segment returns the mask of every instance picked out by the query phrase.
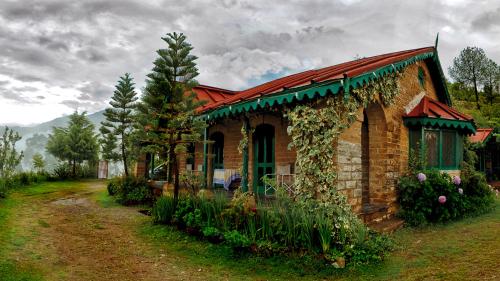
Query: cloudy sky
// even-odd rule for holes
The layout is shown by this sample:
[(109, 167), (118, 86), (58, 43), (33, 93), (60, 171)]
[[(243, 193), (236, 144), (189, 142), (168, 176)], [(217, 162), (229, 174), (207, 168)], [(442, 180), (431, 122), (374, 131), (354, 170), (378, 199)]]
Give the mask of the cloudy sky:
[(188, 0), (145, 1), (137, 0), (110, 1), (78, 0), (17, 1), (0, 0), (0, 124), (31, 124), (43, 122), (70, 113), (76, 109), (94, 112), (103, 109), (109, 100), (117, 79), (127, 71), (135, 78), (139, 93), (144, 84), (145, 76), (151, 68), (156, 50), (165, 46), (160, 38), (169, 31), (185, 32), (199, 57), (200, 83), (237, 90), (246, 88), (280, 76), (308, 69), (331, 65), (361, 57), (394, 51), (433, 45), (436, 33), (440, 33), (439, 47), (440, 57), (445, 69), (464, 46), (473, 45), (482, 47), (490, 57), (500, 63), (500, 0), (421, 0), (417, 1), (351, 0), (277, 0), (247, 0), (194, 1)]

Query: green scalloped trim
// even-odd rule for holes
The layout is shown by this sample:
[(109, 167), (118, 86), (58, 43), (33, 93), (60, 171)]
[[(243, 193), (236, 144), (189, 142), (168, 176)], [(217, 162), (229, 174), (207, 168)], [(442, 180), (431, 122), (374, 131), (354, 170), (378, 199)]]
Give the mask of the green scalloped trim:
[[(429, 52), (420, 54), (400, 62), (394, 63), (363, 74), (345, 79), (341, 79), (319, 83), (315, 83), (305, 86), (297, 88), (287, 89), (275, 94), (267, 95), (247, 101), (237, 103), (230, 105), (226, 105), (222, 107), (200, 115), (199, 118), (206, 120), (210, 120), (237, 115), (252, 110), (260, 109), (273, 106), (277, 104), (281, 105), (284, 103), (291, 103), (295, 101), (301, 101), (305, 98), (312, 99), (328, 95), (336, 95), (344, 88), (344, 84), (348, 85), (349, 89), (356, 89), (396, 71), (400, 71), (409, 65), (421, 60), (432, 58), (436, 61), (437, 53), (433, 52)], [(450, 100), (448, 93), (444, 92), (448, 105)], [(437, 64), (441, 74), (443, 73), (439, 64), (439, 60), (437, 60)], [(350, 91), (343, 91), (347, 98)], [(444, 84), (444, 76), (442, 78)]]
[(472, 121), (454, 120), (445, 119), (441, 118), (419, 117), (404, 117), (404, 124), (407, 126), (418, 126), (429, 127), (448, 128), (462, 130), (468, 133), (473, 134), (476, 132), (476, 128)]

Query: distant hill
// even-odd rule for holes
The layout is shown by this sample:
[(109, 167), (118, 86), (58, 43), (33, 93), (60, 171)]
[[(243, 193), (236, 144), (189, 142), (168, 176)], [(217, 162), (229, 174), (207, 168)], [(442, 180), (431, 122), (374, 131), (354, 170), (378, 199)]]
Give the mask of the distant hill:
[[(26, 140), (36, 134), (49, 135), (53, 127), (59, 127), (66, 126), (69, 120), (69, 116), (63, 116), (37, 125), (29, 126), (8, 126), (19, 133), (22, 137), (21, 141), (18, 142), (16, 146), (20, 150), (24, 150), (26, 146)], [(97, 131), (100, 126), (100, 122), (104, 120), (105, 118), (103, 114), (105, 110), (103, 110), (87, 115), (90, 120), (95, 126)], [(4, 126), (0, 126), (2, 132), (4, 130)]]

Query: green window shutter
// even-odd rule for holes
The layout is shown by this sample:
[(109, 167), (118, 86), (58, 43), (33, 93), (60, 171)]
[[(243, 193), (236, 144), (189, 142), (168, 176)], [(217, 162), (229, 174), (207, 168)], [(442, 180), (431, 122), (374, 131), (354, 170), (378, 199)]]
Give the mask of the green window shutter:
[(457, 166), (457, 135), (455, 131), (443, 130), (442, 133), (442, 147), (441, 151), (442, 157), (442, 168), (456, 168)]

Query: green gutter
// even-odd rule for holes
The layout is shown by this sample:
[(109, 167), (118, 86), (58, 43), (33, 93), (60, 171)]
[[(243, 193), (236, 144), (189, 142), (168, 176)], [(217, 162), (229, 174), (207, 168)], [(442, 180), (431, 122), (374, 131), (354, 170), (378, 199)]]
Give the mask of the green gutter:
[(462, 130), (470, 134), (474, 134), (476, 131), (476, 127), (472, 121), (456, 120), (452, 120), (440, 118), (420, 117), (404, 117), (404, 124), (407, 126), (420, 126), (424, 127), (426, 126), (444, 128), (448, 128)]
[[(358, 76), (318, 83), (313, 83), (309, 85), (291, 89), (287, 89), (275, 94), (267, 95), (247, 101), (245, 101), (221, 107), (205, 113), (198, 117), (206, 120), (210, 120), (237, 115), (241, 113), (273, 106), (291, 102), (301, 101), (305, 98), (312, 99), (329, 95), (337, 95), (346, 85), (351, 89), (362, 87), (370, 82), (383, 77), (396, 71), (400, 71), (410, 65), (416, 62), (430, 58), (435, 62), (439, 70), (444, 89), (445, 98), (448, 104), (452, 104), (445, 84), (444, 76), (437, 56), (437, 52), (429, 52), (417, 55), (402, 61), (381, 67), (373, 71), (364, 73)], [(347, 90), (343, 92), (348, 95), (351, 90)]]

